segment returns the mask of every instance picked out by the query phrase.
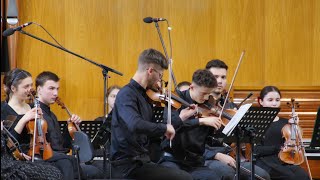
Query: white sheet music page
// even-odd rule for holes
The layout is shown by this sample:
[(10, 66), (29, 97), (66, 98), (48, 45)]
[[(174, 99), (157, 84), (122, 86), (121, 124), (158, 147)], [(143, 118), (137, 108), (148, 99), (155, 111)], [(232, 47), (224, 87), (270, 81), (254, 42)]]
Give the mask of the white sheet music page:
[(222, 132), (226, 135), (229, 136), (230, 136), (230, 135), (235, 127), (236, 127), (239, 122), (248, 110), (252, 105), (251, 103), (249, 104), (243, 105), (238, 109), (236, 113), (225, 127)]

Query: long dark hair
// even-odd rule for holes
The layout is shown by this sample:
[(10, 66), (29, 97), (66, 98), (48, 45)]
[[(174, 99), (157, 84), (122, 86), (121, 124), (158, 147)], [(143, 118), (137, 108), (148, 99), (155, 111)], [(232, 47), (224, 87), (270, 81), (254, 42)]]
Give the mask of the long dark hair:
[(19, 84), (20, 84), (22, 80), (28, 77), (32, 77), (30, 73), (27, 71), (17, 68), (7, 72), (4, 77), (3, 81), (3, 85), (5, 86), (6, 100), (8, 103), (10, 96), (11, 92), (12, 94), (11, 86), (13, 86), (17, 88)]
[(265, 96), (270, 92), (277, 92), (280, 96), (281, 99), (281, 94), (279, 89), (275, 86), (265, 86), (260, 92), (260, 94), (258, 98), (258, 102), (260, 105), (259, 100), (260, 100), (262, 101)]

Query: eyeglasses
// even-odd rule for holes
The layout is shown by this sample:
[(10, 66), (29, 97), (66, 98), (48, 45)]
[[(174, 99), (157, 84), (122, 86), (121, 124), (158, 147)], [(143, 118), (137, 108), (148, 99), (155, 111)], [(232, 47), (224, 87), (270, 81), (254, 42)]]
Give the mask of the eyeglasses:
[(162, 79), (163, 75), (163, 74), (156, 70), (157, 69), (151, 68), (153, 70), (157, 73), (159, 74), (159, 78)]

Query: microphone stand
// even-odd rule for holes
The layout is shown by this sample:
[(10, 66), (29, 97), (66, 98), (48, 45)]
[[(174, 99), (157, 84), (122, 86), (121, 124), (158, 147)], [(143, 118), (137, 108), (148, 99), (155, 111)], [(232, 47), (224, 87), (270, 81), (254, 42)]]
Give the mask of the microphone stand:
[(68, 49), (62, 47), (49, 42), (33, 35), (29, 33), (22, 30), (19, 30), (19, 32), (33, 38), (43, 42), (61, 50), (87, 61), (88, 62), (101, 68), (102, 70), (103, 77), (104, 83), (104, 118), (106, 115), (106, 103), (107, 83), (108, 71), (112, 72), (121, 76), (123, 76), (124, 75), (120, 72), (114, 69), (109, 67), (102, 64), (100, 64), (89, 59), (73, 52), (68, 50)]
[(173, 72), (172, 68), (170, 68), (171, 64), (171, 58), (169, 58), (166, 48), (165, 43), (164, 45), (164, 40), (163, 40), (161, 32), (159, 27), (158, 22), (155, 22), (155, 26), (157, 30), (162, 46), (166, 57), (169, 62), (169, 71), (171, 75), (173, 83), (174, 83), (174, 86), (176, 93), (178, 90), (176, 79)]

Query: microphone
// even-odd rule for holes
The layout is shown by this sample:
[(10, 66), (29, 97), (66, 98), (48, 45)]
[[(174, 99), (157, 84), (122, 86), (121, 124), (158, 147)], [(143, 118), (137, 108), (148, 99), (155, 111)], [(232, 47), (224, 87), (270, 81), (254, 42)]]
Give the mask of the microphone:
[(149, 23), (161, 21), (165, 21), (167, 19), (163, 18), (157, 18), (147, 17), (142, 20), (146, 23)]
[(15, 28), (10, 28), (6, 30), (3, 32), (3, 36), (9, 36), (13, 34), (14, 34), (15, 31), (19, 31), (23, 28), (32, 24), (34, 22), (30, 22), (26, 23), (22, 25)]
[(242, 100), (237, 107), (238, 110), (242, 104), (254, 94), (251, 92), (247, 95), (247, 97)]

